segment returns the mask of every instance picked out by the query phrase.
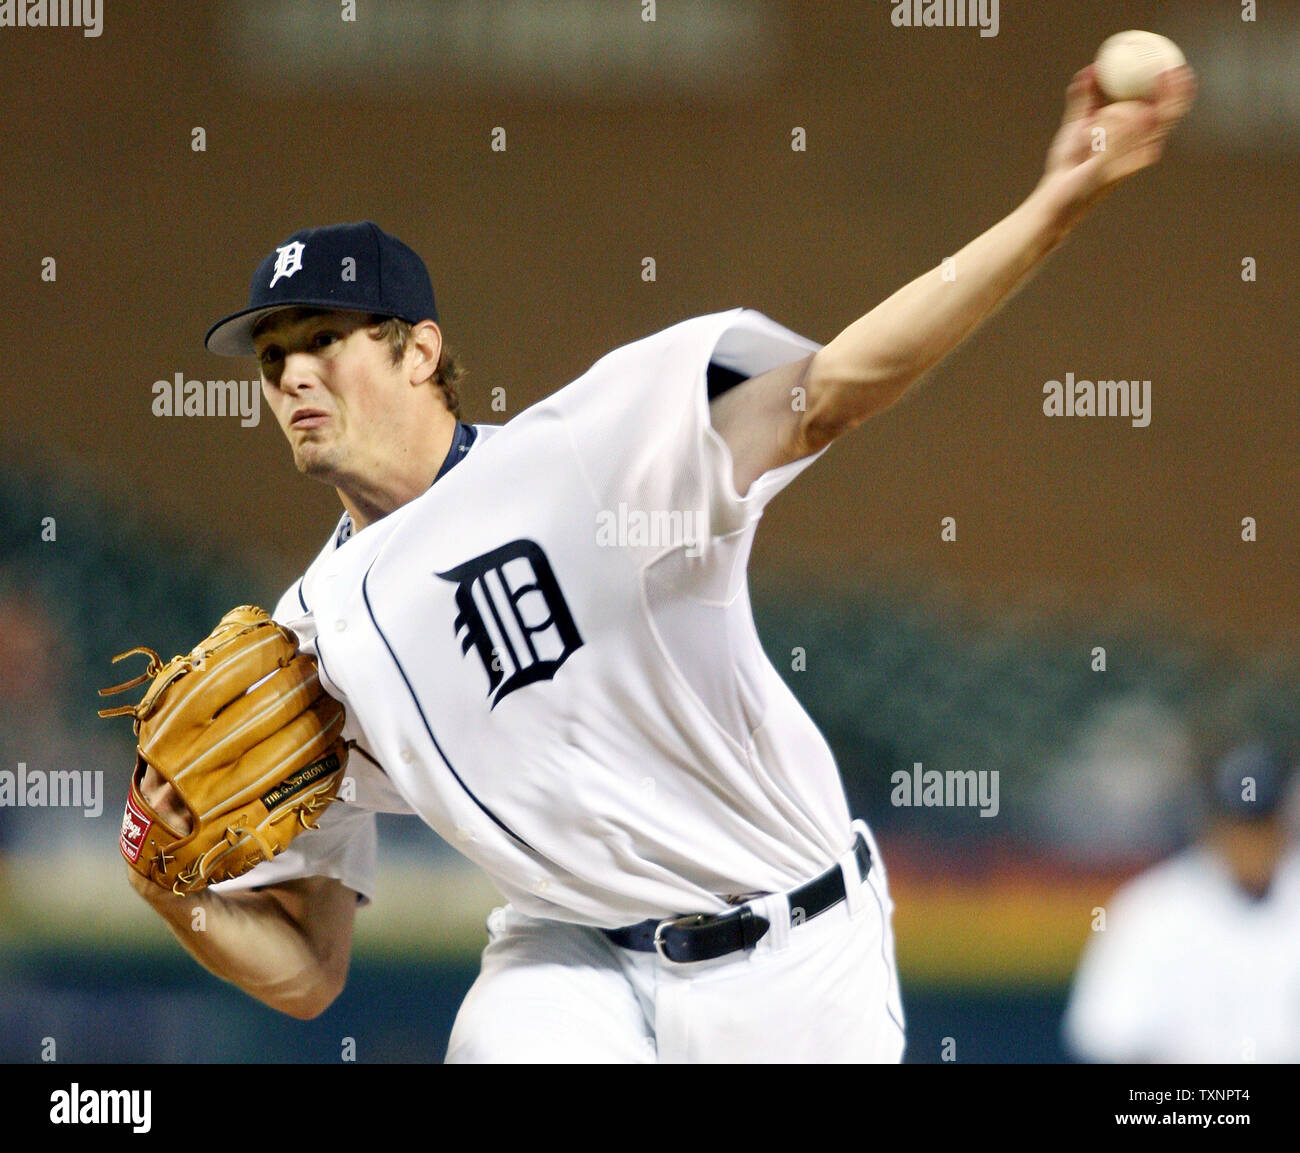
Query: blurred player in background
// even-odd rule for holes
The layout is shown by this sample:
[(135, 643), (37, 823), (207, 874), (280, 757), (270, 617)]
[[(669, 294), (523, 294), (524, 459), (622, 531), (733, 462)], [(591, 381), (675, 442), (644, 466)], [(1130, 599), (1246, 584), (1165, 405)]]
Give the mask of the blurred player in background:
[(1124, 884), (1106, 906), (1105, 928), (1091, 935), (1076, 976), (1064, 1023), (1066, 1045), (1077, 1058), (1092, 1062), (1231, 1063), (1300, 1061), (1300, 849), (1289, 833), (1284, 802), (1289, 782), (1280, 753), (1264, 743), (1237, 746), (1216, 764), (1207, 788), (1208, 814), (1200, 841)]

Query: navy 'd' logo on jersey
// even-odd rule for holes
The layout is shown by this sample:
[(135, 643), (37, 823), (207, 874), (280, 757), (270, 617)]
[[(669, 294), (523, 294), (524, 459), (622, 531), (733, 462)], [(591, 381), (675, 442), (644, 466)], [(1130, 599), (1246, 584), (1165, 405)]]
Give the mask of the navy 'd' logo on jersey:
[(584, 643), (543, 549), (533, 541), (519, 539), (436, 575), (457, 585), (455, 597), (459, 612), (453, 624), (465, 655), (473, 648), (482, 662), (488, 678), (488, 694), (493, 709), (510, 693), (536, 681), (552, 679), (564, 661)]

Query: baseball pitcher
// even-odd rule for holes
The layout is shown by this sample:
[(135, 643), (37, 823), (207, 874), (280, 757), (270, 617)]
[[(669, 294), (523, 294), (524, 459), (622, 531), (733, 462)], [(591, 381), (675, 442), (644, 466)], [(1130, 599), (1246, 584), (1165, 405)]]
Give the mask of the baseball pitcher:
[[(480, 973), (459, 1012), (446, 1057), (457, 1062), (900, 1061), (905, 1045), (885, 866), (870, 830), (850, 813), (831, 750), (762, 652), (748, 603), (746, 565), (763, 507), (842, 435), (891, 405), (1010, 296), (1117, 182), (1153, 163), (1194, 96), (1190, 68), (1166, 70), (1152, 98), (1104, 104), (1091, 65), (1074, 77), (1040, 183), (1015, 210), (956, 254), (954, 279), (938, 268), (916, 279), (820, 346), (744, 308), (693, 318), (607, 354), (578, 379), (499, 427), (460, 420), (456, 364), (445, 346), (428, 271), (413, 250), (369, 222), (305, 229), (278, 243), (253, 273), (248, 305), (208, 331), (210, 351), (258, 358), (264, 391), (301, 472), (336, 489), (344, 513), (322, 549), (269, 616), (244, 607), (177, 665), (148, 655), (146, 699), (131, 707), (142, 745), (121, 840), (131, 882), (200, 963), (267, 1004), (304, 1019), (323, 1012), (345, 985), (355, 912), (375, 891), (376, 812), (414, 813), (491, 877), (509, 903), (492, 914)], [(190, 932), (195, 904), (205, 908), (206, 932)]]

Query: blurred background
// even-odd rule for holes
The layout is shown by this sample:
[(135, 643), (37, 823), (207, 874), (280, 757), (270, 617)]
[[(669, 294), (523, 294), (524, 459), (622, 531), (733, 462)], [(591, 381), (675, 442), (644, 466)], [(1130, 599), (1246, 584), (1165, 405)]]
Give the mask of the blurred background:
[[(316, 1022), (281, 1018), (199, 971), (127, 887), (115, 839), (133, 752), (128, 723), (95, 718), (112, 655), (136, 644), (183, 652), (233, 603), (271, 603), (314, 555), (337, 519), (336, 497), (294, 473), (272, 416), (155, 416), (155, 381), (255, 378), (255, 365), (210, 357), (201, 344), (208, 324), (243, 304), (255, 262), (296, 228), (371, 218), (427, 258), (446, 336), (468, 365), (465, 418), (498, 424), (561, 386), (610, 349), (695, 314), (746, 304), (821, 342), (1000, 218), (1035, 186), (1069, 78), (1113, 31), (1146, 27), (1176, 39), (1200, 75), (1200, 101), (1159, 166), (1117, 191), (1006, 309), (896, 408), (843, 441), (768, 508), (750, 567), (757, 621), (771, 658), (834, 745), (854, 810), (877, 830), (893, 885), (910, 1060), (1009, 1061), (1065, 1061), (1060, 1025), (1068, 986), (1094, 916), (1121, 883), (1195, 837), (1204, 766), (1238, 738), (1264, 734), (1294, 757), (1300, 737), (1296, 289), (1300, 231), (1300, 4), (1274, 0), (1247, 22), (1237, 1), (1004, 5), (993, 37), (973, 27), (895, 27), (890, 3), (700, 0), (233, 0), (172, 5), (104, 0), (100, 36), (72, 28), (0, 28), (0, 260), (7, 301), (0, 313), (0, 772), (103, 770), (102, 809), (0, 806), (0, 1059), (80, 1061), (337, 1061), (346, 1036), (362, 1061), (437, 1061), (476, 964), (494, 888), (416, 821), (385, 820), (379, 899), (362, 914), (350, 987)], [(1076, 378), (1151, 380), (1151, 420), (1045, 418), (1043, 383)], [(1000, 811), (892, 805), (891, 774), (920, 762), (928, 769), (999, 772)]]

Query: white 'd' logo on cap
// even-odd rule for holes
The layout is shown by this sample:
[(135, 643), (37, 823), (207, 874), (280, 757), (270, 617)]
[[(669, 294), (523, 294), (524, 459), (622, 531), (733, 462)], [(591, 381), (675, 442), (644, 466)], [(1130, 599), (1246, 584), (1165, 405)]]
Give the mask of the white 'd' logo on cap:
[(302, 256), (306, 246), (301, 242), (292, 242), (276, 249), (277, 257), (273, 276), (268, 287), (273, 287), (280, 278), (287, 278), (291, 276), (302, 268)]

